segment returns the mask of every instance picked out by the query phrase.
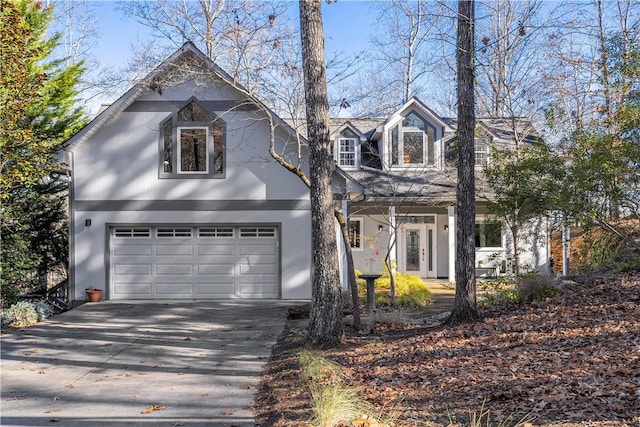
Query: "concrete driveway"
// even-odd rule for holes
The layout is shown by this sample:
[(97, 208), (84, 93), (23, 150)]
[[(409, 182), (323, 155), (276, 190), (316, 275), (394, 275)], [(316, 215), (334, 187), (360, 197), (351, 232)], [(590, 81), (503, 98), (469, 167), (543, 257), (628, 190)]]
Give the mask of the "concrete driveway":
[(118, 426), (135, 425), (174, 426), (215, 425), (234, 426), (255, 425), (249, 406), (255, 393), (259, 375), (285, 322), (287, 308), (292, 303), (276, 301), (233, 301), (196, 302), (147, 302), (141, 303), (105, 302), (84, 305), (32, 327), (1, 336), (1, 379), (0, 426)]

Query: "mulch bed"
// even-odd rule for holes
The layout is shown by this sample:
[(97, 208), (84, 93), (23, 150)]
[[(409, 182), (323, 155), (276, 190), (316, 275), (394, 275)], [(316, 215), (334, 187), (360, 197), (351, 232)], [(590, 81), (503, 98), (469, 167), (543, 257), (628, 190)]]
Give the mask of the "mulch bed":
[[(561, 426), (640, 426), (640, 273), (634, 273), (567, 285), (562, 296), (542, 302), (510, 308), (496, 308), (482, 312), (485, 321), (456, 327), (432, 326), (389, 327), (377, 325), (374, 334), (363, 336), (351, 334), (339, 348), (323, 351), (326, 356), (343, 366), (351, 385), (360, 389), (363, 396), (382, 411), (393, 412), (401, 425), (468, 425), (471, 416), (487, 412), (483, 423), (514, 425), (523, 418), (534, 425)], [(310, 396), (299, 376), (296, 353), (305, 344), (304, 321), (292, 321), (280, 337), (262, 377), (254, 409), (258, 424), (264, 426), (303, 426), (311, 416)]]

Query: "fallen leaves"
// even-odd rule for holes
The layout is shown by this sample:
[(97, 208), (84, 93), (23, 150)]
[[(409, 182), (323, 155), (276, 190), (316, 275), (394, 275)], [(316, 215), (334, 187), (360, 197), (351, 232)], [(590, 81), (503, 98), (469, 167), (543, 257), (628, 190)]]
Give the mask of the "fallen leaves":
[[(452, 416), (460, 423), (468, 422), (470, 415), (484, 408), (490, 410), (487, 416), (493, 425), (508, 419), (514, 421), (533, 415), (537, 425), (630, 425), (640, 412), (640, 273), (587, 284), (568, 285), (564, 294), (554, 299), (508, 310), (494, 309), (484, 312), (485, 322), (453, 327), (417, 327), (399, 330), (386, 330), (373, 337), (353, 336), (340, 348), (324, 352), (327, 356), (346, 368), (352, 386), (359, 387), (375, 407), (393, 407), (403, 420), (418, 420), (433, 425), (448, 425)], [(278, 389), (278, 396), (268, 395), (268, 399), (285, 402), (293, 387)], [(269, 393), (269, 384), (262, 382), (261, 393)]]
[(142, 411), (141, 414), (149, 414), (157, 411), (161, 411), (165, 410), (166, 407), (162, 405), (159, 405), (155, 404), (153, 405), (152, 405)]

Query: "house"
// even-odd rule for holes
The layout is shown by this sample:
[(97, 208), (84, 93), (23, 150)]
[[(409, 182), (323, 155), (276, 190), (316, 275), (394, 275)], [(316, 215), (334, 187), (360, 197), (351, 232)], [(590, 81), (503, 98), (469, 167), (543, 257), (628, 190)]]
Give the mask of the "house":
[[(71, 171), (70, 202), (70, 299), (83, 301), (86, 287), (104, 288), (106, 299), (201, 299), (234, 298), (307, 299), (311, 297), (312, 252), (309, 191), (300, 180), (275, 162), (268, 153), (271, 142), (277, 152), (297, 156), (297, 131), (245, 91), (191, 43), (185, 44), (69, 140), (67, 156)], [(381, 270), (390, 235), (399, 237), (391, 255), (399, 270), (427, 277), (453, 278), (455, 222), (455, 179), (446, 161), (456, 121), (439, 117), (419, 100), (414, 98), (387, 119), (333, 119), (331, 137), (334, 144), (336, 201), (349, 215), (356, 268)], [(507, 239), (501, 226), (483, 220), (482, 202), (478, 202), (478, 259), (508, 257)], [(507, 127), (496, 119), (480, 121), (476, 157), (480, 161), (487, 157), (487, 143), (512, 143)], [(532, 267), (545, 267), (547, 247), (535, 248), (540, 257), (532, 259)]]
[(310, 193), (303, 183), (271, 159), (268, 152), (271, 132), (269, 116), (273, 119), (276, 150), (283, 151), (297, 139), (294, 130), (233, 84), (232, 78), (214, 64), (191, 43), (187, 43), (71, 138), (68, 147), (71, 166), (70, 214), (70, 278), (71, 300), (83, 301), (86, 287), (104, 288), (106, 299), (184, 299), (253, 298), (307, 299), (311, 297)]
[[(363, 188), (364, 196), (353, 200), (342, 198), (342, 210), (350, 218), (351, 247), (356, 268), (364, 272), (382, 272), (385, 255), (399, 272), (455, 281), (456, 195), (456, 169), (453, 163), (456, 120), (439, 116), (415, 96), (388, 117), (376, 119), (332, 119), (331, 124), (334, 160), (349, 178)], [(489, 147), (515, 148), (515, 144), (532, 144), (540, 140), (530, 122), (522, 118), (478, 118), (475, 133), (476, 189), (476, 218), (475, 231), (477, 275), (481, 277), (513, 272), (513, 250), (509, 231), (487, 213), (487, 205), (492, 196), (492, 191), (483, 180), (482, 167), (489, 159)], [(528, 225), (519, 242), (519, 263), (527, 269), (548, 273), (550, 253), (546, 219), (541, 219)], [(346, 195), (350, 191), (344, 183), (336, 187), (336, 193)]]

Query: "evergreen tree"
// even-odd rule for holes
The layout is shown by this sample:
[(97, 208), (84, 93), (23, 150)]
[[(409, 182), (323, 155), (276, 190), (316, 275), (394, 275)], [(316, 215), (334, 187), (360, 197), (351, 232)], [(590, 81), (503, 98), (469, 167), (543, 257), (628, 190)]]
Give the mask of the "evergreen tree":
[(47, 31), (52, 18), (52, 7), (44, 7), (41, 2), (1, 0), (0, 56), (2, 60), (0, 75), (0, 143), (1, 159), (0, 194), (2, 222), (2, 256), (1, 260), (2, 300), (4, 304), (10, 303), (17, 292), (32, 285), (43, 284), (41, 279), (52, 266), (66, 264), (65, 206), (59, 198), (60, 185), (50, 179), (50, 173), (61, 170), (57, 156), (65, 141), (86, 123), (84, 112), (76, 106), (76, 87), (82, 71), (82, 64), (64, 67), (64, 59), (50, 58), (59, 41), (59, 35), (48, 36)]

